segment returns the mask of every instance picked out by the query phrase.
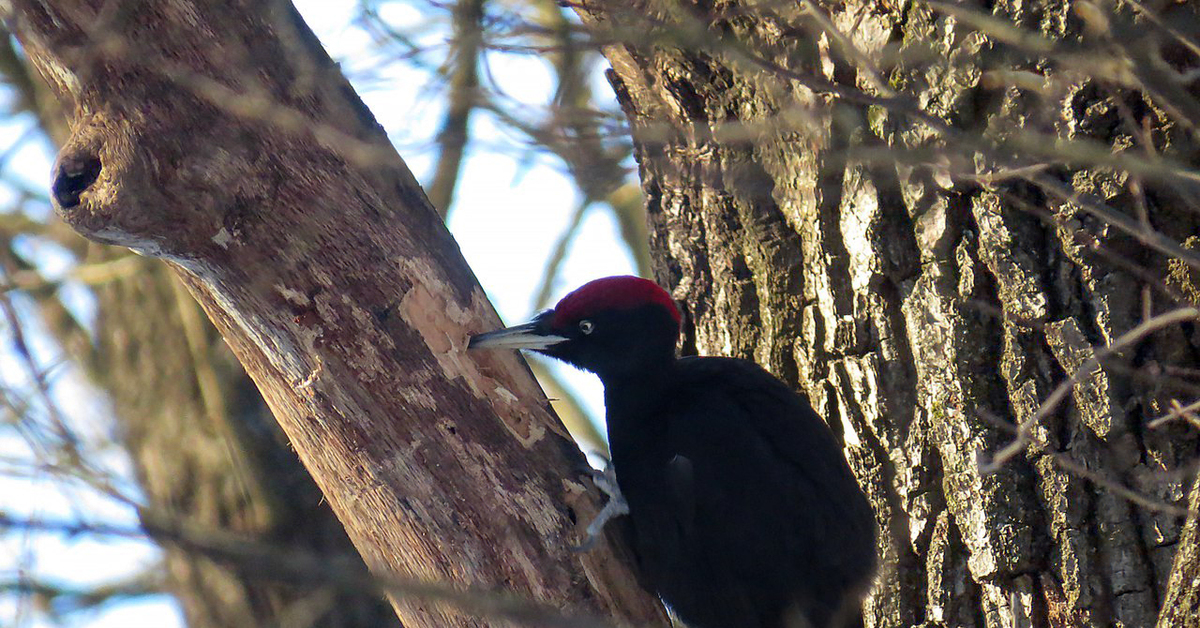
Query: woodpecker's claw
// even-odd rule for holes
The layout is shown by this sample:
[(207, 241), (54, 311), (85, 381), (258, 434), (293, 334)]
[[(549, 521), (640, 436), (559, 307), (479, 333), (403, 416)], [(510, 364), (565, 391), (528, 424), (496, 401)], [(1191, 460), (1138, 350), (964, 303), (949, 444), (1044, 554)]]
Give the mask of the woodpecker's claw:
[(606, 523), (610, 520), (621, 515), (628, 514), (629, 508), (620, 491), (613, 466), (610, 461), (605, 467), (603, 471), (593, 469), (591, 472), (593, 483), (609, 497), (603, 508), (589, 524), (586, 529), (586, 538), (580, 545), (572, 547), (572, 551), (579, 552), (589, 551), (595, 546), (596, 542)]
[(614, 498), (620, 501), (624, 502), (617, 480), (614, 467), (611, 461), (605, 461), (604, 469), (590, 469), (590, 474), (594, 485), (610, 498)]

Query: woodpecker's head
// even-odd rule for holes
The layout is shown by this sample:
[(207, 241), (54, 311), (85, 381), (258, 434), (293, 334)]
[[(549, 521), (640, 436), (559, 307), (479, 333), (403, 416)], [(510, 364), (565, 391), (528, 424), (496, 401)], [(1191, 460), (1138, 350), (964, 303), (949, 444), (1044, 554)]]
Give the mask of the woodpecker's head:
[(681, 320), (679, 311), (668, 293), (651, 281), (633, 276), (614, 276), (591, 281), (562, 298), (553, 309), (540, 313), (529, 323), (475, 336), (470, 339), (469, 348), (498, 348), (529, 349), (559, 359), (608, 379), (634, 376), (647, 370), (666, 366), (673, 358)]

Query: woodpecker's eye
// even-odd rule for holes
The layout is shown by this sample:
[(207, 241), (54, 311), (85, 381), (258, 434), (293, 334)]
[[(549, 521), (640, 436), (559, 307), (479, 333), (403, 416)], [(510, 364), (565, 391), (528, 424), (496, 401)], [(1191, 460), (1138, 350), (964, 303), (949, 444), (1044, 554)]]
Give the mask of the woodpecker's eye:
[(584, 319), (579, 322), (579, 328), (582, 333), (586, 335), (592, 333), (594, 329), (594, 324), (589, 320)]

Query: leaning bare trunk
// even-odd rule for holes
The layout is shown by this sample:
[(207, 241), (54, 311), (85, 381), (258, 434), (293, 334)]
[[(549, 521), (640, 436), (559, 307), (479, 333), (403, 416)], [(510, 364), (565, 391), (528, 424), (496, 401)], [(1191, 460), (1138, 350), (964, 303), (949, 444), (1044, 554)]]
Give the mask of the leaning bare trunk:
[[(141, 260), (127, 250), (90, 243), (58, 225), (45, 225), (41, 237), (51, 237), (77, 254), (83, 267), (113, 269), (93, 290), (97, 313), (91, 333), (75, 320), (52, 291), (34, 291), (46, 327), (111, 401), (118, 439), (128, 451), (149, 511), (176, 517), (205, 528), (234, 531), (266, 544), (330, 556), (356, 556), (352, 544), (286, 440), (251, 381), (192, 298), (161, 264)], [(160, 573), (164, 588), (180, 603), (188, 628), (235, 628), (272, 625), (377, 628), (399, 624), (387, 602), (368, 592), (351, 593), (273, 581), (165, 543), (166, 565), (148, 567)], [(35, 114), (47, 135), (58, 145), (68, 138), (66, 118), (50, 93), (7, 43), (1, 53), (6, 80), (19, 89), (26, 110)]]
[[(377, 572), (510, 592), (545, 603), (540, 611), (598, 614), (645, 621), (662, 616), (656, 600), (637, 586), (619, 546), (606, 543), (586, 555), (569, 551), (597, 504), (581, 476), (583, 459), (552, 415), (525, 366), (512, 355), (469, 355), (464, 350), (468, 335), (499, 323), (438, 217), (380, 129), (292, 8), (285, 3), (172, 1), (154, 4), (67, 2), (15, 1), (15, 31), (38, 70), (74, 108), (73, 134), (60, 153), (54, 193), (66, 222), (89, 237), (165, 258), (229, 343), (368, 564)], [(489, 624), (458, 609), (397, 596), (395, 606), (406, 626), (473, 626)], [(179, 351), (195, 351), (211, 341), (204, 334), (180, 340)], [(528, 613), (529, 607), (477, 603), (472, 607)], [(206, 403), (238, 391), (210, 390), (197, 383)], [(219, 427), (234, 434), (245, 426)]]
[[(614, 84), (634, 130), (660, 278), (688, 305), (688, 338), (698, 352), (752, 358), (804, 391), (843, 439), (849, 456), (887, 531), (881, 547), (887, 566), (865, 608), (869, 626), (1151, 626), (1165, 598), (1194, 586), (1191, 578), (1170, 579), (1197, 450), (1196, 429), (1178, 419), (1151, 426), (1151, 421), (1196, 398), (1195, 309), (1172, 313), (1197, 293), (1188, 271), (1198, 259), (1182, 246), (1200, 227), (1192, 182), (1159, 161), (1160, 171), (1112, 157), (1119, 150), (1193, 163), (1193, 93), (1155, 76), (1195, 66), (1196, 59), (1146, 17), (1088, 6), (1086, 29), (1069, 2), (999, 3), (987, 9), (917, 3), (645, 3), (636, 10), (598, 0), (581, 11), (592, 28), (621, 43), (606, 47)], [(1191, 33), (1198, 26), (1193, 5), (1175, 4), (1161, 22)], [(1091, 77), (1124, 54), (1141, 74)], [(1161, 39), (1171, 67), (1157, 48), (1120, 46), (1150, 33)], [(994, 457), (1016, 438), (1012, 424), (1029, 426), (1013, 456)], [(1180, 552), (1179, 573), (1195, 573), (1196, 551)], [(1132, 330), (1122, 352), (1103, 356), (1092, 347), (1116, 344)], [(1078, 382), (1059, 404), (1050, 395), (1073, 375)]]
[[(149, 508), (208, 528), (234, 531), (272, 546), (332, 556), (357, 555), (344, 530), (286, 440), (251, 381), (183, 286), (160, 264), (145, 261), (141, 272), (98, 289), (97, 351), (85, 357), (95, 380), (112, 398), (123, 441), (134, 462)], [(393, 611), (382, 599), (365, 591), (357, 595), (321, 586), (284, 584), (167, 544), (167, 586), (182, 606), (189, 628), (259, 626), (272, 624), (370, 628), (400, 625)]]

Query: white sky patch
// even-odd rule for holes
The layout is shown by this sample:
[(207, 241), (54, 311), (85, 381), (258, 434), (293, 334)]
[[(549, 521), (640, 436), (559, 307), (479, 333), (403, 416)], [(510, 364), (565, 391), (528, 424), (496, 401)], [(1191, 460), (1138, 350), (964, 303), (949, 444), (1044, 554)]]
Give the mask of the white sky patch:
[(553, 93), (555, 86), (553, 69), (546, 59), (532, 55), (500, 54), (488, 54), (488, 66), (491, 71), (491, 77), (495, 79), (496, 87), (505, 95), (522, 104), (538, 107), (544, 106), (547, 100), (547, 94)]
[(401, 29), (407, 29), (419, 25), (427, 19), (419, 9), (415, 5), (411, 4), (395, 2), (390, 2), (379, 5), (377, 10), (381, 18), (391, 25)]
[[(38, 123), (31, 114), (22, 114), (0, 121), (0, 145), (11, 151), (5, 154), (5, 159), (2, 165), (6, 178), (33, 195), (47, 198), (50, 184), (50, 171), (55, 155), (55, 150), (43, 136), (28, 132)], [(35, 203), (26, 203), (25, 210), (38, 219), (46, 218), (50, 215), (49, 207)], [(9, 199), (14, 198), (13, 190), (8, 190)], [(41, 209), (40, 212), (29, 211)]]

